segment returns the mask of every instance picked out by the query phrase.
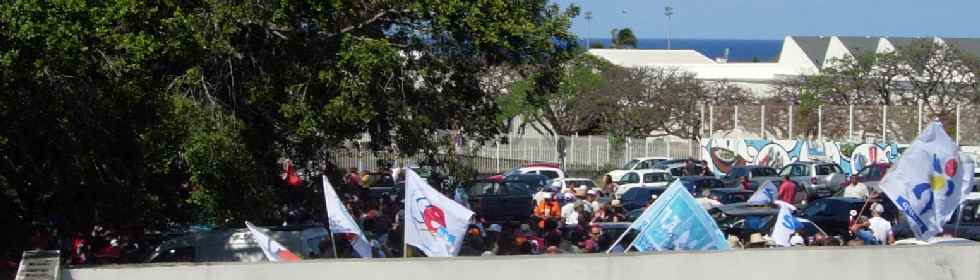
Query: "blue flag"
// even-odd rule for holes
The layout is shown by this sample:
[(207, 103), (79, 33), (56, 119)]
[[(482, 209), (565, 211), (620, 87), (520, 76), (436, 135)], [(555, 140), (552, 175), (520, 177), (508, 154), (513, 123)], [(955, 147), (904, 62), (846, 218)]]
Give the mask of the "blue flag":
[(681, 251), (694, 250), (725, 250), (729, 249), (727, 242), (714, 220), (695, 200), (679, 180), (671, 184), (668, 188), (630, 227), (640, 231), (631, 245), (639, 251), (660, 251), (677, 250)]
[(759, 187), (747, 201), (748, 203), (759, 204), (768, 204), (773, 203), (778, 192), (777, 186), (770, 181), (766, 181), (766, 183)]

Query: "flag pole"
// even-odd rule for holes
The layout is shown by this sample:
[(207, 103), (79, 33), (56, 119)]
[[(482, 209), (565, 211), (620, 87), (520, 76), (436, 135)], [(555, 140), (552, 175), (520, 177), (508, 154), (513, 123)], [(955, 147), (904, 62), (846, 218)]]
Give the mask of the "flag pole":
[(627, 230), (622, 233), (612, 245), (607, 249), (606, 254), (610, 254), (613, 248), (620, 243), (623, 239), (629, 232), (633, 228), (628, 228)]

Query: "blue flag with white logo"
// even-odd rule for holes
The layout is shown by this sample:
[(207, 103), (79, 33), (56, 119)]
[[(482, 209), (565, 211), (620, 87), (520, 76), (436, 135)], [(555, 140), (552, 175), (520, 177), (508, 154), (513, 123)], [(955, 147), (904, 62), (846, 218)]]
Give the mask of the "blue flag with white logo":
[(795, 207), (782, 201), (776, 201), (776, 202), (780, 209), (779, 210), (776, 222), (773, 227), (772, 232), (770, 236), (776, 245), (786, 247), (791, 246), (791, 238), (796, 231), (802, 229), (803, 225), (797, 218), (792, 215), (792, 211), (795, 211)]
[(893, 170), (888, 171), (881, 182), (880, 187), (894, 203), (906, 219), (917, 239), (925, 241), (942, 232), (942, 225), (947, 222), (969, 192), (973, 182), (974, 163), (967, 157), (961, 155), (959, 146), (948, 136), (939, 122), (934, 122), (922, 133), (902, 155)]
[(665, 192), (633, 223), (630, 227), (640, 231), (631, 245), (639, 251), (696, 250), (725, 250), (729, 249), (727, 242), (714, 220), (695, 200), (679, 180), (671, 184)]
[(773, 202), (778, 192), (778, 187), (770, 181), (766, 181), (766, 183), (759, 187), (747, 201), (748, 203), (759, 204), (769, 204)]

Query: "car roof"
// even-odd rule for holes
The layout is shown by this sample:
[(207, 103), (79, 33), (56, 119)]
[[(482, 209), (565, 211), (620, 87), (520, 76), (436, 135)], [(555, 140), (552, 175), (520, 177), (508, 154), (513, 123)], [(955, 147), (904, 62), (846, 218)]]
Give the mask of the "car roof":
[(732, 168), (746, 168), (750, 169), (765, 168), (769, 168), (776, 169), (768, 166), (754, 165), (742, 165), (740, 166), (735, 166)]
[(652, 160), (670, 160), (670, 158), (668, 157), (658, 157), (654, 156), (656, 157), (643, 157), (630, 159), (633, 160), (639, 161)]
[(731, 216), (745, 216), (768, 215), (775, 215), (779, 210), (768, 204), (760, 204), (744, 202), (739, 203), (735, 203), (718, 206), (717, 208), (725, 214)]
[(747, 190), (743, 189), (739, 187), (734, 187), (730, 188), (714, 188), (709, 190), (713, 192), (724, 193), (742, 193), (740, 192), (748, 193), (752, 193), (755, 191)]
[[(593, 181), (592, 179), (584, 178), (565, 178), (564, 181)], [(544, 175), (539, 175), (542, 176)]]
[(533, 163), (529, 163), (522, 167), (524, 168), (533, 167), (545, 167), (558, 169), (561, 166), (557, 163), (543, 162), (537, 162)]
[(704, 180), (708, 180), (713, 179), (718, 180), (716, 177), (712, 176), (680, 176), (682, 177), (678, 177), (678, 179), (688, 181)]
[(669, 174), (670, 172), (666, 170), (662, 169), (640, 169), (636, 170), (632, 170), (629, 172), (636, 172), (640, 174), (641, 175), (653, 173), (664, 173)]

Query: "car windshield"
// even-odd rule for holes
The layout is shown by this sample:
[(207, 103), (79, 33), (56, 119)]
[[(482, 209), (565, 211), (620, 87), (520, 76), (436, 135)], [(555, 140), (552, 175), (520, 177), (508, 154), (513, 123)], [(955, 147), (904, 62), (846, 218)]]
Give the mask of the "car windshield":
[(648, 173), (643, 175), (643, 182), (645, 183), (666, 182), (671, 180), (672, 178), (670, 174), (664, 173)]
[(584, 186), (590, 189), (595, 188), (597, 188), (597, 185), (593, 182), (590, 180), (571, 180), (566, 182), (573, 183), (574, 183), (578, 186)]
[(623, 167), (623, 169), (627, 170), (634, 169), (632, 168), (640, 162), (641, 161), (634, 159), (626, 163)]
[(755, 168), (751, 170), (751, 172), (753, 177), (777, 176), (777, 172), (772, 168)]

